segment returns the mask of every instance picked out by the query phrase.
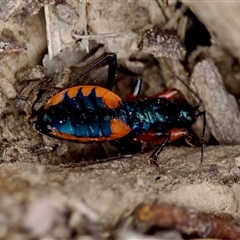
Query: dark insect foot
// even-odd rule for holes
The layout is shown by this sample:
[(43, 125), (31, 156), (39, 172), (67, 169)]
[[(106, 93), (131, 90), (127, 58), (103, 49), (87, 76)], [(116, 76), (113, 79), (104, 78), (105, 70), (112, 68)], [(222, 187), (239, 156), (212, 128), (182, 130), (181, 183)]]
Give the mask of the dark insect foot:
[(157, 160), (154, 156), (153, 158), (151, 154), (151, 158), (150, 156), (149, 161), (150, 166), (155, 166), (158, 172), (161, 173), (162, 173), (162, 169), (160, 167), (157, 162)]

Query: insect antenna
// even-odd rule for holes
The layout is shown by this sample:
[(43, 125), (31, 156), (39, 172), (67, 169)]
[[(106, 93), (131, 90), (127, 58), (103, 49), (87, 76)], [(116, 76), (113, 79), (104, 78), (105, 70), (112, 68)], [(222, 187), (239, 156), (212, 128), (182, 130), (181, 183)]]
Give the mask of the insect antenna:
[(201, 106), (203, 107), (203, 111), (199, 111), (197, 115), (196, 113), (196, 118), (197, 118), (202, 115), (203, 117), (203, 125), (201, 139), (201, 158), (200, 162), (202, 165), (203, 159), (203, 155), (205, 142), (204, 135), (205, 137), (206, 120), (206, 112), (204, 107), (203, 102), (202, 100), (194, 90), (182, 79), (175, 74), (171, 69), (170, 65), (166, 62), (164, 63), (167, 67), (167, 68), (171, 74), (181, 82), (193, 95), (195, 99), (197, 99), (198, 102), (197, 106), (193, 107), (194, 110), (198, 110)]
[(205, 110), (200, 112), (195, 116), (197, 117), (201, 115), (203, 115), (203, 127), (201, 139), (201, 161), (200, 161), (202, 165), (203, 159), (203, 151), (205, 143), (204, 137), (205, 133), (206, 121), (206, 114)]

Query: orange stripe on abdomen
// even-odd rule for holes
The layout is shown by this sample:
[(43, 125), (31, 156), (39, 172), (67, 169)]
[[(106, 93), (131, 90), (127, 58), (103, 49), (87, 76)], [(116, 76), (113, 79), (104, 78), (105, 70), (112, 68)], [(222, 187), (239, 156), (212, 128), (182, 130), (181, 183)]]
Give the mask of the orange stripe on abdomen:
[(51, 98), (47, 103), (43, 109), (47, 109), (51, 106), (56, 105), (62, 102), (64, 98), (65, 94), (66, 94), (70, 97), (68, 98), (73, 98), (77, 96), (78, 92), (81, 90), (83, 96), (88, 96), (91, 92), (94, 88), (95, 89), (96, 97), (100, 97), (101, 98), (103, 103), (107, 108), (111, 109), (118, 108), (122, 102), (121, 98), (109, 90), (105, 88), (97, 86), (85, 85), (81, 86), (77, 86), (69, 88), (58, 93)]

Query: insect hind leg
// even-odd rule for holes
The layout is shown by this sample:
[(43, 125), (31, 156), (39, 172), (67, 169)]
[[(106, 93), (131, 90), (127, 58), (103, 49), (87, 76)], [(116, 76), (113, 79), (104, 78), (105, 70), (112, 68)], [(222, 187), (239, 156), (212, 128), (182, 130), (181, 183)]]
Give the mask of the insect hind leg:
[(70, 82), (67, 86), (67, 89), (86, 75), (92, 70), (102, 64), (107, 62), (109, 67), (108, 68), (108, 74), (107, 85), (107, 89), (112, 90), (115, 80), (117, 68), (117, 57), (115, 53), (107, 53), (93, 63), (86, 69)]
[(125, 159), (132, 158), (132, 155), (130, 154), (126, 154), (124, 155), (119, 155), (111, 157), (99, 159), (97, 159), (90, 161), (84, 161), (76, 163), (65, 164), (61, 164), (60, 167), (63, 168), (69, 168), (82, 167), (98, 164), (109, 162), (121, 159)]

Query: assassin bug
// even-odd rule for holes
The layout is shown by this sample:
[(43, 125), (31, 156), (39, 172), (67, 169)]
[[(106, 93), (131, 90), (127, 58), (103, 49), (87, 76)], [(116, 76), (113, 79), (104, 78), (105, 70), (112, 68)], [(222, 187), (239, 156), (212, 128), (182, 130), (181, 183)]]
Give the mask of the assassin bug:
[[(137, 100), (139, 94), (141, 89), (141, 84), (142, 78), (138, 76), (134, 87), (128, 96), (127, 101), (124, 101), (111, 91), (114, 83), (117, 67), (117, 61), (116, 54), (112, 53), (108, 53), (92, 64), (82, 73), (70, 82), (66, 89), (53, 96), (47, 103), (38, 118), (36, 124), (36, 129), (41, 133), (55, 138), (83, 143), (107, 141), (120, 139), (125, 136), (129, 136), (138, 141), (151, 141), (159, 144), (150, 157), (150, 162), (158, 166), (156, 162), (158, 156), (166, 144), (174, 141), (179, 138), (184, 137), (187, 143), (193, 145), (195, 140), (195, 136), (189, 128), (195, 121), (198, 116), (204, 114), (203, 112), (194, 113), (197, 109), (191, 106), (185, 99), (182, 93), (177, 90), (169, 90), (154, 96), (144, 101)], [(106, 61), (109, 61), (107, 88), (96, 86), (86, 85), (70, 87), (77, 81), (97, 66)], [(203, 145), (204, 130), (203, 129), (202, 140)]]

